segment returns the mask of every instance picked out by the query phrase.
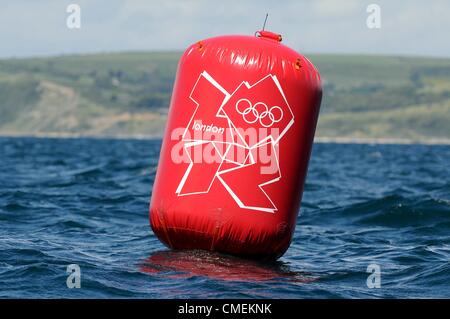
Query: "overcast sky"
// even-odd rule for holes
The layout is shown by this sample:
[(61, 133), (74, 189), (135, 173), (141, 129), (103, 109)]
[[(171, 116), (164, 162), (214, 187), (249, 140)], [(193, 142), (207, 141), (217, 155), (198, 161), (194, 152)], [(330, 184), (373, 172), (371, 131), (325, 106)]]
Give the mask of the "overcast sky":
[[(221, 1), (127, 0), (0, 0), (0, 57), (50, 55), (97, 52), (147, 50), (181, 50), (198, 39), (227, 34), (252, 34), (262, 26), (265, 14), (270, 13), (266, 29), (283, 34), (284, 43), (301, 52), (312, 53), (349, 53), (450, 56), (450, 0), (366, 1), (361, 0), (261, 1), (225, 1)], [(66, 8), (71, 2), (81, 6), (81, 29), (69, 29), (66, 25)], [(377, 3), (381, 9), (381, 29), (369, 29), (366, 24), (367, 15), (366, 8), (371, 3)]]

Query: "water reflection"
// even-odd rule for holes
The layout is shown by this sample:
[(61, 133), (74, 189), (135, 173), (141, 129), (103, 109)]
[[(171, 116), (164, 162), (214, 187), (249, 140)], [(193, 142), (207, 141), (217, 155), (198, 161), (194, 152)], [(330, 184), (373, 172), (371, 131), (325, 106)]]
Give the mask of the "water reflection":
[(287, 264), (280, 261), (268, 262), (260, 262), (211, 252), (195, 250), (180, 250), (176, 251), (168, 250), (156, 252), (146, 259), (140, 266), (141, 271), (148, 273), (159, 273), (169, 277), (174, 277), (178, 278), (183, 277), (202, 276), (220, 280), (231, 281), (245, 281), (249, 282), (262, 281), (272, 281), (287, 278), (291, 281), (303, 283), (311, 282), (317, 279), (311, 275), (294, 271), (293, 272)]

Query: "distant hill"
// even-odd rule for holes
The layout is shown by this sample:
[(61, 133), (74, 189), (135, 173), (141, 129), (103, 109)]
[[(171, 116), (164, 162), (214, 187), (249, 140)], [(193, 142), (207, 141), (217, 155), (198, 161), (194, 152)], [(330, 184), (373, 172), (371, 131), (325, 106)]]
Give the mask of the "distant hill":
[[(34, 135), (145, 136), (160, 137), (164, 126), (178, 60), (180, 52), (122, 53), (66, 56), (43, 58), (0, 60), (0, 135)], [(324, 95), (318, 127), (317, 136), (333, 138), (395, 138), (422, 141), (433, 139), (450, 139), (450, 59), (336, 55), (307, 55), (320, 70), (324, 83)]]

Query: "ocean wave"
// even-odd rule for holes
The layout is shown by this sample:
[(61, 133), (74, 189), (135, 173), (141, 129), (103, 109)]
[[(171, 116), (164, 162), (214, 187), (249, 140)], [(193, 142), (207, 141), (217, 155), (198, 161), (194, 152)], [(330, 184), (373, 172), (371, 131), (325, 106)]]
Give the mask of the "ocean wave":
[[(449, 297), (450, 221), (450, 146), (319, 144), (314, 147), (301, 208), (292, 243), (285, 255), (276, 263), (257, 263), (239, 258), (204, 252), (170, 251), (161, 244), (151, 231), (148, 220), (148, 207), (159, 154), (160, 141), (103, 140), (73, 139), (68, 140), (52, 139), (0, 139), (0, 148), (7, 149), (0, 164), (0, 297), (51, 298), (129, 298), (211, 298), (348, 298)], [(381, 266), (382, 289), (369, 289), (366, 283), (370, 263)], [(67, 267), (77, 263), (81, 269), (81, 289), (67, 289)]]

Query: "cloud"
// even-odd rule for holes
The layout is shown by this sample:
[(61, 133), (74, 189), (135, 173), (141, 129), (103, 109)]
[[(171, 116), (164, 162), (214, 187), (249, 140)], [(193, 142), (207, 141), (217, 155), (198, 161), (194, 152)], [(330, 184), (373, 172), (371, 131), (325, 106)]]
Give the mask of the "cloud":
[[(323, 0), (307, 1), (208, 1), (204, 0), (168, 1), (153, 0), (149, 1), (102, 0), (92, 1), (82, 0), (3, 1), (0, 13), (0, 57), (17, 56), (50, 55), (70, 53), (141, 50), (181, 50), (190, 44), (204, 38), (226, 34), (252, 34), (261, 27), (265, 14), (269, 13), (267, 28), (282, 33), (285, 44), (303, 52), (340, 53), (398, 54), (450, 56), (450, 41), (446, 41), (450, 27), (450, 20), (446, 17), (450, 9), (450, 2), (443, 0), (435, 0), (431, 2), (402, 0), (398, 1), (379, 0), (375, 1), (350, 0), (342, 1)], [(82, 28), (78, 30), (68, 30), (65, 23), (67, 15), (66, 6), (71, 3), (78, 3), (82, 9)], [(382, 29), (376, 30), (366, 28), (366, 6), (373, 2), (381, 5)]]

